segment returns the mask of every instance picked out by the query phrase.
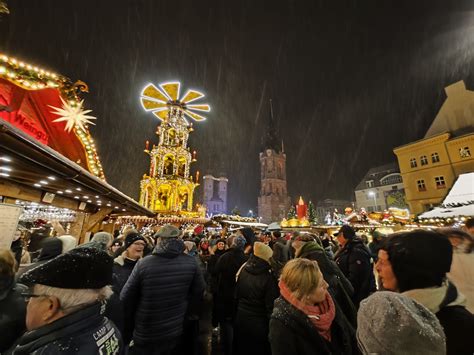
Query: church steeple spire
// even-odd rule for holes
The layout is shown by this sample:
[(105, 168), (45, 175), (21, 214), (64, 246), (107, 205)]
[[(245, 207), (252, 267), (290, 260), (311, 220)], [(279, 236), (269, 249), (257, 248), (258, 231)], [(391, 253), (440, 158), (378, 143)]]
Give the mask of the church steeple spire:
[(269, 102), (270, 106), (269, 115), (266, 126), (265, 132), (262, 139), (262, 150), (264, 151), (268, 149), (273, 149), (277, 153), (282, 152), (282, 147), (280, 144), (280, 139), (279, 137), (277, 123), (274, 117), (272, 99), (270, 99)]

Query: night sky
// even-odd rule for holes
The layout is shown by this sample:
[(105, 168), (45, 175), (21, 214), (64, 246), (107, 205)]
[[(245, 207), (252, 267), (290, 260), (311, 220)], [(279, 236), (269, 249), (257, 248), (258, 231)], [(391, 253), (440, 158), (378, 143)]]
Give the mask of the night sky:
[(84, 95), (85, 105), (98, 118), (91, 130), (96, 141), (108, 182), (133, 197), (138, 198), (140, 177), (149, 169), (149, 157), (143, 153), (145, 139), (156, 143), (155, 128), (159, 121), (140, 107), (139, 94), (145, 84), (180, 79), (184, 89), (191, 87), (205, 92), (212, 109), (206, 122), (195, 123), (189, 146), (198, 151), (198, 162), (193, 171), (226, 173), (229, 178), (229, 210), (236, 205), (242, 210), (255, 209), (260, 186), (259, 154), (271, 97), (287, 156), (288, 190), (294, 202), (300, 194), (314, 202), (323, 198), (351, 199), (354, 188), (369, 168), (397, 160), (392, 151), (394, 147), (422, 138), (445, 98), (444, 87), (458, 80), (465, 80), (468, 89), (474, 89), (474, 2), (458, 0), (339, 1), (187, 0), (93, 0), (72, 1), (56, 0), (9, 0), (10, 15), (0, 17), (0, 51), (25, 61), (87, 83), (91, 92)]

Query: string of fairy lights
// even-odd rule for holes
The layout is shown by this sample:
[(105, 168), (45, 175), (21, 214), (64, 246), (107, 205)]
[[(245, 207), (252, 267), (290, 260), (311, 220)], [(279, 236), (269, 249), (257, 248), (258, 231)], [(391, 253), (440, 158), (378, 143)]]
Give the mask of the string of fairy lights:
[[(78, 93), (88, 92), (87, 85), (81, 81), (73, 83), (69, 78), (24, 62), (15, 58), (0, 53), (0, 78), (3, 78), (26, 90), (58, 89), (61, 95), (70, 107), (77, 110), (82, 108), (82, 101)], [(103, 180), (105, 180), (105, 176), (103, 170), (94, 142), (89, 132), (87, 124), (82, 127), (75, 125), (73, 129), (86, 151), (87, 165), (91, 172)]]

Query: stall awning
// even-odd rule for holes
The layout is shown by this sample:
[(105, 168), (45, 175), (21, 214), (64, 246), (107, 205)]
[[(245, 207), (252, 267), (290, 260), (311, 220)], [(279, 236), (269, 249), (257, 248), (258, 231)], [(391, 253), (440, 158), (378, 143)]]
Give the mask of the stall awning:
[(105, 207), (113, 208), (113, 214), (142, 215), (152, 217), (156, 215), (131, 198), (49, 147), (35, 140), (5, 121), (0, 121), (0, 169), (0, 180), (21, 185), (59, 196), (77, 202), (77, 209), (85, 209), (85, 206), (97, 209)]
[(422, 219), (441, 218), (449, 218), (466, 216), (474, 216), (474, 173), (467, 173), (460, 175), (443, 201), (442, 206), (434, 208), (433, 210), (422, 213), (418, 218)]

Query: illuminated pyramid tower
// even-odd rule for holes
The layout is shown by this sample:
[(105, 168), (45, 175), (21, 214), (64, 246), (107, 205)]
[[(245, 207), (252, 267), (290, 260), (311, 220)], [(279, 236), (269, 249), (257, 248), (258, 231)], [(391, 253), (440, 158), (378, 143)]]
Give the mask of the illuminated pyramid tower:
[(198, 172), (195, 181), (190, 176), (190, 164), (195, 161), (195, 152), (191, 153), (187, 144), (189, 133), (193, 131), (192, 125), (187, 121), (186, 117), (195, 121), (202, 121), (206, 118), (194, 111), (209, 112), (211, 107), (206, 104), (190, 104), (205, 95), (194, 90), (189, 90), (180, 98), (180, 83), (176, 82), (160, 84), (158, 88), (152, 84), (148, 84), (141, 93), (141, 103), (145, 110), (153, 113), (161, 122), (156, 133), (159, 139), (158, 144), (149, 149), (148, 142), (145, 151), (150, 156), (151, 160), (149, 175), (144, 175), (140, 185), (141, 190), (139, 203), (155, 212), (175, 214), (189, 214), (193, 209), (193, 196), (194, 190), (198, 184)]

